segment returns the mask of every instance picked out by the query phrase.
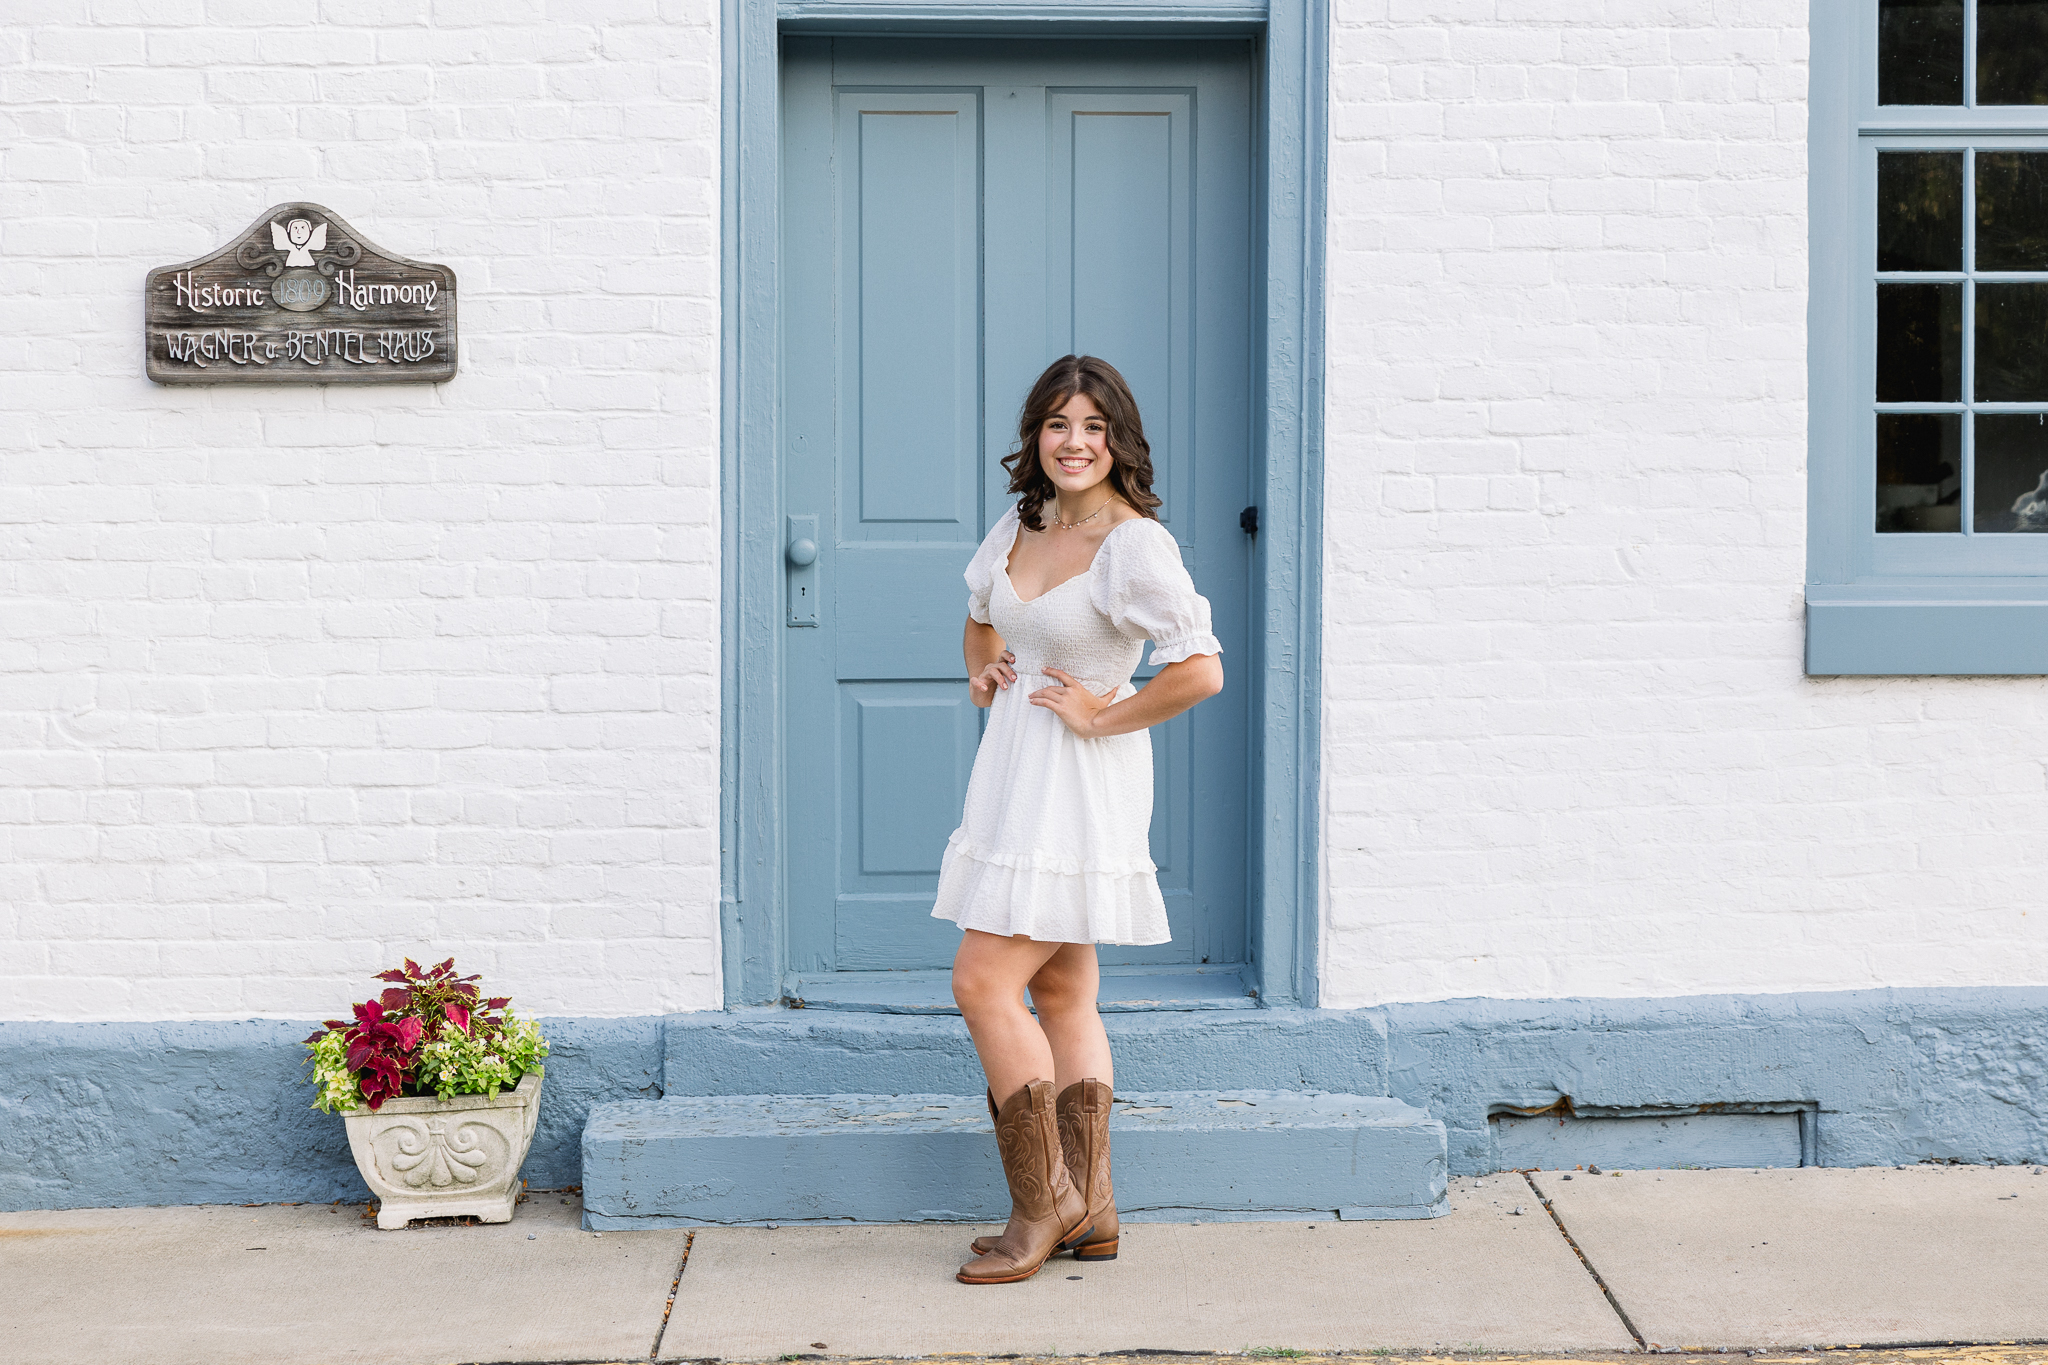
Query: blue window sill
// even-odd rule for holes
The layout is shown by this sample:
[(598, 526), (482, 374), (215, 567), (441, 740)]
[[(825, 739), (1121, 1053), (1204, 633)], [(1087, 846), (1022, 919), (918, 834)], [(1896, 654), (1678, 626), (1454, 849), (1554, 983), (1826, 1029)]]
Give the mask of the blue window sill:
[(2007, 590), (2011, 596), (1979, 585), (1934, 587), (1810, 585), (1807, 590), (1806, 674), (1815, 676), (1858, 675), (1956, 676), (1985, 675), (2048, 675), (2048, 583)]

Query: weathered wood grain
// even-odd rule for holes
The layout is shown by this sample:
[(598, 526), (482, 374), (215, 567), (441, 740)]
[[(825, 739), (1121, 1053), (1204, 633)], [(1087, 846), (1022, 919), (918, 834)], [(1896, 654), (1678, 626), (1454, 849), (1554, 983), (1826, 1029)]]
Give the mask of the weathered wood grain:
[(198, 259), (149, 271), (145, 290), (145, 373), (165, 384), (392, 383), (442, 382), (454, 377), (457, 368), (456, 279), (452, 268), (398, 256), (375, 246), (325, 207), (307, 201), (278, 204), (224, 247)]

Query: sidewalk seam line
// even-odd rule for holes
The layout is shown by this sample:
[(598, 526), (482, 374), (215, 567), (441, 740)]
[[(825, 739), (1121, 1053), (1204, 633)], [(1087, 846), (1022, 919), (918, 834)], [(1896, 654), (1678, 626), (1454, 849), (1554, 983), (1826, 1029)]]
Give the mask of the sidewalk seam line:
[(1649, 1345), (1613, 1292), (1569, 1231), (1550, 1198), (1544, 1196), (1529, 1170), (1519, 1172), (1551, 1219), (1635, 1342), (1638, 1348), (1647, 1351)]
[(694, 1241), (695, 1231), (691, 1229), (686, 1235), (684, 1245), (660, 1322), (648, 1356), (650, 1362), (657, 1359), (679, 1290), (680, 1280), (684, 1274)]

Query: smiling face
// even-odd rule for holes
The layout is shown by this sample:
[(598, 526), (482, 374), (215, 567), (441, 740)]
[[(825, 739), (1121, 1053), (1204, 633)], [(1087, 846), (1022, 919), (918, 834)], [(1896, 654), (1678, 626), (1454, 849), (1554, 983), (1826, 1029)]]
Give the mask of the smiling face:
[(1086, 493), (1108, 478), (1114, 460), (1108, 449), (1108, 422), (1090, 397), (1078, 391), (1042, 423), (1037, 441), (1040, 466), (1062, 496), (1069, 499)]
[(1138, 407), (1126, 383), (1113, 366), (1097, 357), (1069, 355), (1053, 362), (1035, 381), (1018, 414), (1017, 445), (1001, 459), (1011, 493), (1019, 495), (1017, 512), (1024, 527), (1035, 532), (1045, 530), (1043, 513), (1049, 500), (1061, 499), (1060, 519), (1091, 518), (1111, 495), (1141, 516), (1153, 517), (1162, 500), (1152, 492), (1153, 466)]
[(295, 246), (304, 247), (311, 236), (312, 226), (309, 220), (302, 218), (290, 220), (287, 226), (288, 239)]

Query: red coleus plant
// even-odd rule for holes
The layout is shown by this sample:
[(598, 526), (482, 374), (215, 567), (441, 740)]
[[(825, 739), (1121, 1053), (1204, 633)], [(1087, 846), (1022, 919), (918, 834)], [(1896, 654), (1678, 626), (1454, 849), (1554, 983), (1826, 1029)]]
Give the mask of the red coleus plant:
[(358, 1074), (364, 1100), (373, 1112), (386, 1100), (412, 1090), (421, 1046), (434, 1041), (451, 1027), (467, 1035), (475, 1031), (495, 1034), (505, 1023), (499, 1012), (509, 1004), (509, 997), (494, 997), (479, 1002), (478, 975), (457, 976), (452, 957), (426, 971), (408, 957), (402, 967), (377, 974), (376, 979), (393, 983), (378, 999), (354, 1005), (354, 1021), (329, 1020), (305, 1041), (312, 1045), (337, 1030), (345, 1031), (347, 1069)]

